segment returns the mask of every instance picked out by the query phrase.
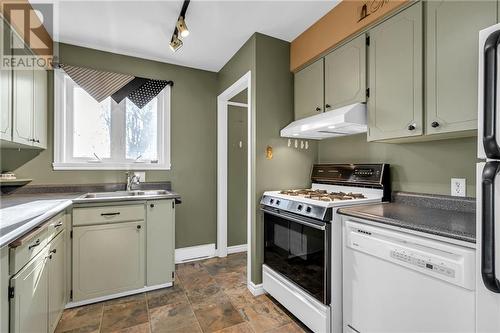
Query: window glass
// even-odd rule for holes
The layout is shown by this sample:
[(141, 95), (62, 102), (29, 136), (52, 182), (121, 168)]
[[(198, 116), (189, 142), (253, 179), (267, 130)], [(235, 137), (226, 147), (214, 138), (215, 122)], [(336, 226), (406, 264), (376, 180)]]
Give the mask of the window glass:
[(146, 105), (141, 109), (140, 109), (132, 102), (127, 98), (126, 101), (126, 126), (125, 130), (126, 136), (126, 158), (136, 160), (147, 160), (149, 161), (158, 159), (157, 152), (157, 147), (158, 135), (157, 130), (158, 98), (156, 97)]
[(73, 91), (73, 157), (78, 158), (88, 158), (95, 159), (110, 158), (111, 154), (111, 141), (110, 137), (111, 133), (111, 98), (108, 98), (100, 103), (93, 98), (83, 89), (79, 87), (75, 87)]

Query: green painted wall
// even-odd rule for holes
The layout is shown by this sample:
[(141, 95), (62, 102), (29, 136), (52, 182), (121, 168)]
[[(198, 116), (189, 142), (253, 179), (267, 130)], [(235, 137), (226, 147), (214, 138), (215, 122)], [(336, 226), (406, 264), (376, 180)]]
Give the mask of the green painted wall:
[[(287, 147), (288, 140), (280, 137), (279, 131), (293, 120), (293, 77), (289, 70), (289, 43), (257, 33), (256, 32), (222, 69), (219, 73), (219, 92), (224, 91), (248, 71), (252, 71), (251, 102), (252, 121), (255, 125), (251, 139), (255, 149), (251, 154), (254, 171), (251, 184), (252, 204), (256, 209), (252, 212), (251, 239), (252, 281), (257, 284), (262, 282), (263, 240), (263, 225), (262, 216), (258, 204), (264, 191), (285, 188), (308, 186), (311, 166), (317, 157), (317, 146), (312, 141), (309, 150), (303, 150)], [(273, 149), (273, 160), (266, 159), (266, 147), (270, 145)]]
[(451, 177), (466, 178), (467, 186), (467, 196), (475, 197), (475, 191), (476, 137), (403, 144), (371, 143), (366, 142), (366, 134), (351, 136), (326, 140), (319, 142), (319, 163), (354, 163), (385, 162), (391, 164), (392, 190), (401, 191), (440, 194), (450, 194), (450, 181)]
[[(181, 194), (183, 202), (177, 209), (176, 218), (176, 248), (216, 242), (216, 109), (217, 73), (199, 70), (79, 47), (60, 43), (60, 61), (70, 64), (158, 79), (168, 79), (174, 81), (171, 98), (171, 151), (172, 169), (168, 171), (147, 171), (146, 181), (170, 180), (174, 190)], [(53, 132), (53, 93), (49, 90), (49, 136), (48, 149), (39, 153), (32, 150), (2, 150), (2, 169), (16, 172), (19, 177), (33, 178), (33, 184), (62, 184), (124, 182), (125, 176), (124, 171), (53, 171), (51, 164), (53, 160), (52, 136)], [(52, 87), (53, 78), (50, 74), (49, 86)]]
[[(228, 206), (227, 204), (228, 211), (227, 242), (229, 246), (239, 245), (247, 243), (246, 233), (247, 225), (247, 216), (246, 212), (247, 204), (247, 146), (248, 142), (247, 137), (247, 107), (228, 106)], [(243, 102), (242, 98), (239, 102)]]

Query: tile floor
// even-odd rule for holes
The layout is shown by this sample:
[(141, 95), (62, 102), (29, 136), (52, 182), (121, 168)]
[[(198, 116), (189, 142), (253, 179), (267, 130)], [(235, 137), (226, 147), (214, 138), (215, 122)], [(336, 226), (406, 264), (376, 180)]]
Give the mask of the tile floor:
[(258, 333), (262, 332), (275, 333), (284, 333), (307, 332), (306, 328), (281, 306), (267, 295), (255, 297), (246, 288), (246, 254), (232, 254), (225, 258), (215, 258), (177, 265), (176, 270), (176, 281), (173, 287), (76, 308), (65, 310), (55, 332), (124, 332), (131, 333), (154, 332), (181, 332)]

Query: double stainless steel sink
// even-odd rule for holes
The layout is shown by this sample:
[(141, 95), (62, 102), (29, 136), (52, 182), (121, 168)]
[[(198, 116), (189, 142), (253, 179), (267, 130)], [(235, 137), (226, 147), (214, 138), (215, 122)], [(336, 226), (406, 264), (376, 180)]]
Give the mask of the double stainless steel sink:
[(87, 193), (78, 198), (73, 201), (76, 202), (86, 202), (105, 201), (128, 200), (132, 200), (158, 198), (176, 198), (179, 196), (177, 194), (170, 192), (166, 190), (133, 190), (131, 191), (125, 191), (103, 192)]

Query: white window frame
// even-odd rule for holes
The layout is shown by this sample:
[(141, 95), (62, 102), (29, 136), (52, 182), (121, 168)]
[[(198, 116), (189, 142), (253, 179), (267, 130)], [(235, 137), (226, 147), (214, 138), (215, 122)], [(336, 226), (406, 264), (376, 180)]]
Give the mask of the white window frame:
[[(69, 131), (72, 124), (72, 112), (67, 112), (67, 105), (69, 101), (66, 100), (65, 72), (60, 69), (54, 69), (54, 155), (53, 170), (171, 170), (170, 154), (171, 132), (170, 120), (171, 106), (171, 88), (168, 84), (163, 91), (158, 95), (159, 99), (157, 122), (158, 122), (158, 141), (157, 145), (158, 149), (158, 163), (152, 163), (148, 161), (140, 161), (128, 160), (124, 162), (111, 161), (103, 159), (90, 160), (86, 158), (76, 158), (72, 157), (72, 144), (73, 136)], [(111, 150), (118, 148), (125, 150), (125, 142), (122, 142), (124, 147), (115, 147), (111, 146)]]

